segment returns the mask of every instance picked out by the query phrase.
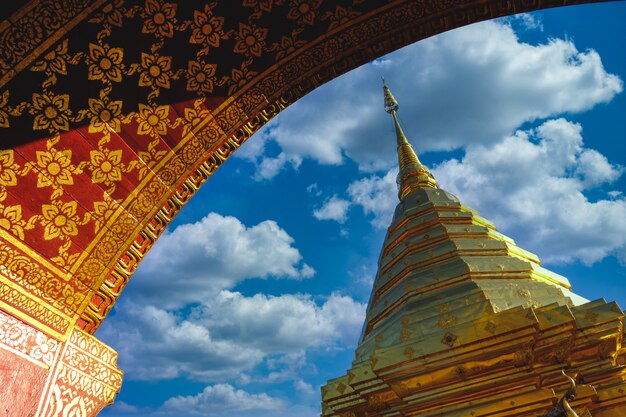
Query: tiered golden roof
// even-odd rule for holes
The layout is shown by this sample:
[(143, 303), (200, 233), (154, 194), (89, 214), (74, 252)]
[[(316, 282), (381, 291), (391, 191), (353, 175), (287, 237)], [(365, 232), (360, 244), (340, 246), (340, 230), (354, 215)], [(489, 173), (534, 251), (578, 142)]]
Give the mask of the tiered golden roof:
[(398, 103), (384, 84), (385, 110), (392, 115), (396, 129), (399, 164), (398, 184), (400, 200), (385, 239), (361, 337), (352, 366), (346, 375), (330, 381), (322, 389), (323, 417), (395, 416), (462, 417), (537, 417), (546, 412), (559, 416), (559, 399), (569, 383), (561, 373), (563, 368), (585, 380), (572, 404), (583, 415), (614, 417), (626, 416), (626, 350), (622, 349), (624, 314), (617, 304), (601, 300), (590, 302), (572, 293), (567, 279), (542, 267), (537, 256), (516, 246), (515, 242), (497, 231), (494, 225), (460, 202), (455, 196), (439, 188), (431, 172), (418, 160), (397, 119)]

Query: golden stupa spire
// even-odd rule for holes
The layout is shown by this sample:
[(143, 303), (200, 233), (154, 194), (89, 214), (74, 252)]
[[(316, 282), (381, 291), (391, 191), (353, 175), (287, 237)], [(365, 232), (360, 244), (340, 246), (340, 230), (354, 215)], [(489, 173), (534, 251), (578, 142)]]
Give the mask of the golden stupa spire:
[[(537, 256), (517, 246), (512, 239), (498, 232), (493, 224), (445, 190), (440, 189), (412, 150), (397, 120), (398, 104), (385, 84), (385, 110), (394, 117), (398, 142), (400, 199), (384, 240), (362, 332), (350, 370), (322, 386), (322, 417), (409, 417), (531, 417), (564, 416), (626, 417), (626, 389), (624, 333), (624, 313), (616, 303), (607, 303), (602, 299), (590, 302), (572, 292), (568, 279), (542, 267)], [(564, 378), (563, 369), (580, 379)]]
[(392, 94), (385, 82), (383, 77), (384, 103), (384, 107), (386, 112), (392, 115), (395, 126), (397, 142), (397, 148), (399, 164), (399, 171), (397, 179), (399, 191), (398, 196), (400, 200), (416, 189), (428, 187), (433, 188), (438, 188), (438, 184), (427, 167), (422, 164), (407, 139), (401, 127), (396, 114), (399, 106), (397, 101)]

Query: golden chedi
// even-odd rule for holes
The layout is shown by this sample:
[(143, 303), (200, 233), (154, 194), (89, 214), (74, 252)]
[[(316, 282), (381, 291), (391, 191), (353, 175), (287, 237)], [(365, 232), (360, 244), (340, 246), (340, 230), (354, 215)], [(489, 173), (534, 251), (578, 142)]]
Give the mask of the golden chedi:
[(624, 334), (624, 314), (617, 304), (599, 300), (590, 302), (574, 294), (567, 279), (542, 267), (537, 256), (516, 246), (512, 239), (498, 232), (495, 226), (472, 209), (464, 206), (455, 196), (441, 189), (428, 169), (421, 163), (408, 141), (397, 118), (398, 103), (384, 84), (384, 107), (395, 123), (399, 164), (398, 185), (400, 199), (384, 242), (362, 333), (351, 368), (346, 375), (329, 381), (322, 389), (322, 417), (414, 416), (429, 417), (577, 417), (626, 417), (626, 351), (622, 346)]

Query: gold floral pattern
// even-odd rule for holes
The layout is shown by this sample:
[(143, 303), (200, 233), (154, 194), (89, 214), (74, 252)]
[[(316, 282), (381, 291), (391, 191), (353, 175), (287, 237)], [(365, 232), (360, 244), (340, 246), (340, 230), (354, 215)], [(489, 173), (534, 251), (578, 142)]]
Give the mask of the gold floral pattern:
[(239, 88), (245, 85), (249, 80), (258, 75), (258, 73), (249, 69), (244, 61), (240, 69), (232, 68), (230, 76), (224, 76), (220, 81), (220, 85), (226, 84), (230, 86), (229, 87), (228, 94), (231, 94)]
[(188, 81), (187, 82), (187, 90), (202, 93), (210, 93), (213, 91), (216, 80), (215, 74), (216, 74), (217, 65), (213, 64), (208, 64), (203, 62), (191, 61), (189, 63), (187, 74)]
[[(144, 165), (140, 168), (139, 172), (140, 178), (144, 178), (151, 169), (158, 163), (161, 158), (165, 155), (166, 151), (159, 151), (155, 149), (150, 149), (146, 152), (141, 152), (138, 154), (139, 158), (143, 161)], [(140, 195), (137, 200), (143, 200), (148, 198), (150, 199), (154, 198), (152, 197), (145, 195)]]
[(119, 241), (113, 237), (107, 237), (102, 239), (97, 248), (95, 248), (94, 252), (96, 259), (102, 260), (106, 261), (111, 255), (111, 254), (116, 252), (119, 248)]
[(206, 49), (203, 54), (209, 53), (209, 46), (217, 48), (220, 44), (220, 40), (227, 38), (223, 29), (224, 19), (225, 18), (214, 16), (212, 12), (216, 4), (206, 4), (203, 11), (198, 10), (194, 11), (193, 29), (189, 42), (193, 44), (202, 44)]
[(139, 86), (161, 87), (166, 88), (170, 88), (170, 77), (172, 76), (171, 67), (172, 59), (168, 56), (162, 56), (143, 53), (141, 55), (141, 63), (142, 71), (139, 78)]
[(103, 183), (110, 186), (113, 182), (122, 180), (122, 170), (120, 166), (122, 161), (122, 150), (117, 150), (111, 151), (107, 149), (104, 149), (100, 151), (95, 150), (90, 152), (91, 164), (94, 168), (92, 175), (92, 181), (95, 183)]
[(353, 19), (359, 16), (360, 13), (352, 9), (340, 6), (337, 6), (334, 12), (329, 11), (324, 14), (321, 19), (323, 20), (327, 20), (331, 23), (329, 25), (329, 30), (333, 30), (337, 29), (341, 25), (349, 23)]
[(269, 49), (273, 51), (277, 51), (276, 56), (276, 60), (281, 59), (296, 51), (300, 47), (307, 43), (302, 40), (296, 40), (297, 33), (294, 31), (291, 36), (282, 36), (280, 43), (276, 43)]
[(71, 112), (69, 108), (69, 95), (65, 94), (59, 95), (55, 95), (52, 93), (47, 92), (42, 94), (36, 93), (33, 94), (33, 105), (32, 112), (35, 116), (33, 126), (33, 130), (47, 130), (52, 133), (56, 131), (65, 131), (69, 130), (69, 120), (71, 116)]
[[(63, 298), (66, 304), (74, 309), (78, 307), (83, 300), (83, 298), (81, 294), (76, 293), (72, 287), (68, 285), (65, 285), (62, 291)], [(71, 259), (78, 256), (80, 254), (69, 255), (65, 259), (66, 263), (65, 266), (71, 266), (75, 259)], [(69, 247), (69, 241), (68, 244)]]
[(44, 55), (42, 59), (34, 63), (30, 68), (31, 71), (43, 71), (49, 73), (56, 73), (64, 75), (67, 74), (67, 62), (68, 44), (68, 40), (66, 39), (60, 43), (49, 52)]
[(202, 100), (196, 100), (193, 107), (185, 108), (184, 113), (184, 119), (178, 119), (179, 123), (183, 124), (183, 135), (186, 136), (190, 135), (194, 130), (198, 126), (202, 124), (206, 121), (211, 118), (211, 113), (205, 109), (201, 108)]
[(101, 46), (91, 43), (90, 42), (89, 47), (90, 63), (88, 71), (88, 78), (91, 80), (97, 80), (121, 82), (122, 80), (123, 66), (123, 48), (114, 47), (114, 48), (107, 45)]
[(106, 131), (107, 126), (116, 132), (120, 132), (121, 128), (122, 101), (112, 101), (108, 99), (101, 100), (97, 99), (91, 98), (88, 100), (91, 116), (88, 129), (89, 133), (93, 133)]
[(137, 129), (137, 133), (141, 135), (154, 134), (154, 133), (164, 135), (167, 133), (167, 119), (169, 111), (169, 106), (157, 106), (153, 107), (140, 104), (139, 107), (138, 119), (139, 123)]
[(256, 27), (256, 26), (243, 23), (239, 23), (239, 30), (235, 36), (236, 42), (234, 49), (234, 52), (249, 55), (260, 56), (262, 52), (268, 32), (268, 29)]
[(24, 239), (24, 227), (26, 223), (22, 218), (22, 207), (19, 205), (8, 206), (4, 206), (0, 205), (0, 226), (22, 240)]
[(37, 151), (36, 156), (37, 164), (40, 169), (38, 173), (37, 184), (38, 188), (50, 186), (55, 187), (65, 185), (70, 185), (74, 184), (72, 175), (75, 170), (71, 163), (72, 153), (70, 149), (60, 151), (53, 148), (48, 151)]
[(95, 201), (93, 205), (94, 207), (93, 213), (100, 221), (94, 222), (95, 228), (95, 233), (99, 230), (101, 226), (101, 222), (105, 222), (109, 220), (119, 208), (119, 204), (114, 200), (109, 197), (105, 194), (103, 197), (103, 201)]
[(100, 24), (104, 26), (111, 26), (122, 27), (123, 19), (124, 16), (121, 10), (125, 0), (115, 0), (112, 2), (108, 3), (97, 13), (88, 22), (93, 23)]
[[(58, 255), (50, 259), (58, 266), (64, 269), (70, 269), (80, 255), (80, 252), (71, 253), (72, 244), (72, 240), (65, 240), (63, 244), (59, 246)], [(78, 292), (71, 286), (66, 285), (61, 288), (56, 288), (55, 291), (60, 292), (65, 305), (73, 310), (84, 296)]]
[(0, 185), (5, 187), (9, 186), (13, 186), (17, 185), (17, 179), (16, 172), (19, 168), (19, 165), (15, 163), (14, 158), (14, 151), (11, 149), (7, 150), (0, 150)]
[(264, 12), (271, 12), (273, 5), (280, 5), (284, 4), (284, 0), (243, 0), (241, 4), (245, 7), (252, 7), (256, 9), (253, 16), (257, 17)]
[(317, 10), (320, 6), (323, 0), (293, 0), (289, 11), (287, 17), (308, 25), (313, 25), (315, 21)]
[(46, 204), (42, 205), (42, 215), (38, 218), (44, 227), (44, 239), (49, 240), (57, 238), (63, 240), (67, 239), (78, 234), (78, 226), (86, 223), (86, 219), (81, 220), (77, 213), (77, 201), (71, 201), (64, 203), (55, 199), (51, 204)]
[(158, 0), (146, 0), (145, 5), (145, 11), (146, 19), (142, 28), (142, 33), (152, 33), (161, 36), (170, 38), (173, 37), (174, 31), (174, 26), (176, 22), (175, 17), (177, 5), (172, 3), (164, 3)]

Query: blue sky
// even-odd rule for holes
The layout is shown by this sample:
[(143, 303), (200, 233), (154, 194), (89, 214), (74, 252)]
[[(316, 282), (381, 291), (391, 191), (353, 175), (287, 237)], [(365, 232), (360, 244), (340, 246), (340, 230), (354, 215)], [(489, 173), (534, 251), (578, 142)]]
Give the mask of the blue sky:
[(396, 198), (394, 137), (392, 121), (383, 110), (380, 76), (384, 75), (400, 104), (399, 117), (423, 162), (430, 166), (441, 187), (458, 195), (465, 204), (477, 209), (522, 247), (538, 254), (545, 266), (568, 277), (577, 293), (589, 299), (604, 297), (626, 306), (626, 116), (625, 79), (626, 1), (555, 9), (459, 29), (402, 49), (343, 76), (308, 95), (271, 122), (226, 162), (182, 211), (144, 261), (97, 335), (120, 352), (119, 364), (127, 375), (116, 405), (105, 410), (102, 416), (313, 416), (319, 414), (319, 386), (349, 369), (375, 272), (377, 258)]

